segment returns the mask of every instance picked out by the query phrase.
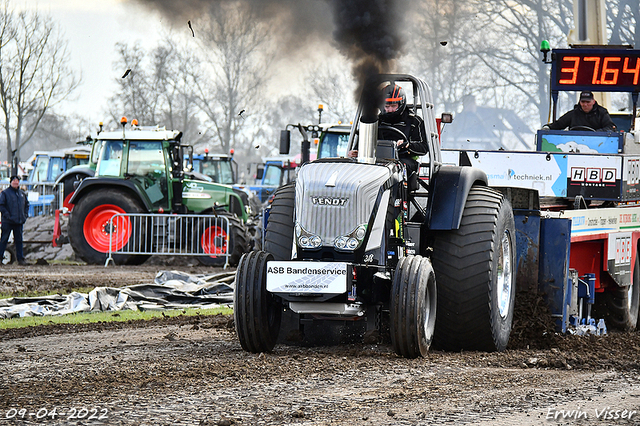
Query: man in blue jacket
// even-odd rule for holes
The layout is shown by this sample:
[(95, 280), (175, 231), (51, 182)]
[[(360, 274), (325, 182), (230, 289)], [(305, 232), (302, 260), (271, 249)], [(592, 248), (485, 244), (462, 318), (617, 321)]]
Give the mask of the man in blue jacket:
[(19, 265), (25, 265), (23, 249), (23, 226), (28, 216), (29, 203), (26, 194), (19, 188), (20, 180), (18, 176), (10, 176), (10, 186), (0, 193), (1, 232), (0, 243), (0, 257), (4, 254), (10, 235), (13, 232), (17, 260)]

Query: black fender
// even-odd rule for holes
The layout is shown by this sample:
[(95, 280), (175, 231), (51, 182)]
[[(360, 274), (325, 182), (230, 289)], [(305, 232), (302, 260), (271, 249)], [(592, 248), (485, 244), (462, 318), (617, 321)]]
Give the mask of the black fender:
[(101, 177), (90, 177), (82, 180), (73, 195), (69, 201), (72, 204), (77, 204), (78, 201), (88, 193), (97, 190), (101, 187), (105, 187), (114, 188), (119, 187), (133, 196), (141, 202), (147, 212), (151, 211), (151, 205), (149, 201), (146, 197), (142, 196), (138, 187), (134, 183), (129, 180), (117, 178)]
[(425, 222), (429, 230), (450, 230), (459, 228), (462, 215), (470, 189), (475, 184), (486, 186), (488, 185), (488, 179), (486, 173), (480, 169), (473, 167), (443, 166), (433, 175), (431, 184), (432, 190), (426, 215)]
[(95, 176), (95, 170), (89, 167), (85, 167), (81, 166), (82, 167), (74, 167), (66, 171), (60, 175), (56, 178), (55, 185), (57, 185), (65, 180), (68, 176), (79, 175), (83, 175), (86, 177), (91, 177)]

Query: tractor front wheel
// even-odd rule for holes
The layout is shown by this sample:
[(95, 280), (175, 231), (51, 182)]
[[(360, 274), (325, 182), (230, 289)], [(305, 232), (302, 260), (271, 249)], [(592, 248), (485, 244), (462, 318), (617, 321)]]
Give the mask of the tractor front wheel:
[(266, 291), (267, 262), (274, 259), (271, 254), (261, 251), (253, 251), (242, 256), (236, 272), (234, 303), (234, 316), (236, 332), (242, 347), (246, 351), (255, 353), (270, 352), (275, 346), (280, 330), (283, 306), (279, 298)]
[(397, 354), (404, 357), (413, 358), (427, 355), (433, 336), (435, 327), (437, 297), (435, 274), (429, 259), (419, 256), (408, 256), (401, 259), (396, 268), (392, 284), (390, 310), (390, 331), (392, 344)]

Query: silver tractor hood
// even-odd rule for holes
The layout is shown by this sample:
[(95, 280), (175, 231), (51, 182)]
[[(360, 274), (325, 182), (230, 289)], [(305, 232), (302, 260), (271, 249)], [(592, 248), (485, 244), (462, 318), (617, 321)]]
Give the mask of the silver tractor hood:
[[(305, 165), (300, 169), (296, 183), (296, 197), (294, 237), (299, 248), (308, 249), (317, 249), (321, 247), (336, 248), (340, 251), (351, 252), (360, 247), (378, 196), (383, 185), (391, 176), (393, 172), (390, 168), (383, 165), (347, 162), (343, 163), (325, 163), (319, 162)], [(358, 238), (358, 245), (354, 248), (352, 238)]]

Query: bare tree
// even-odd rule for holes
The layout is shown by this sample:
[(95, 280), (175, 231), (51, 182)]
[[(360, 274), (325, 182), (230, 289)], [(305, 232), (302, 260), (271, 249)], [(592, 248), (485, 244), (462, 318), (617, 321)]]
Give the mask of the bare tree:
[[(609, 0), (606, 5), (607, 11), (607, 25), (610, 32), (609, 44), (614, 45), (629, 45), (635, 47), (636, 49), (640, 48), (640, 10), (637, 0)], [(632, 103), (632, 93), (611, 93), (611, 107), (620, 111), (629, 110)]]
[(435, 103), (442, 111), (455, 111), (461, 107), (463, 97), (479, 92), (478, 77), (474, 71), (478, 63), (474, 54), (466, 49), (467, 39), (478, 39), (477, 34), (483, 30), (477, 27), (478, 23), (474, 20), (475, 6), (467, 0), (424, 0), (414, 4), (415, 9), (412, 13), (415, 18), (409, 21), (411, 25), (411, 37), (407, 37), (410, 42), (404, 63), (417, 74), (424, 76), (432, 87)]
[(37, 12), (14, 12), (8, 0), (1, 0), (0, 7), (0, 107), (2, 114), (1, 124), (5, 131), (7, 153), (6, 158), (11, 162), (13, 151), (18, 157), (21, 148), (32, 138), (46, 114), (51, 113), (54, 106), (69, 96), (79, 83), (67, 66), (69, 58), (66, 44), (57, 27), (49, 17), (44, 16)]
[[(306, 71), (302, 73), (303, 78), (300, 84), (292, 82), (290, 84), (301, 88), (293, 93), (285, 90), (278, 92), (278, 96), (267, 100), (261, 125), (253, 134), (253, 144), (247, 149), (242, 149), (244, 162), (260, 162), (261, 158), (276, 155), (280, 152), (278, 143), (280, 131), (285, 129), (288, 124), (315, 124), (319, 122), (318, 105), (323, 104), (323, 110), (321, 118), (323, 123), (349, 122), (353, 117), (356, 108), (354, 93), (356, 85), (349, 69), (350, 65), (343, 57), (336, 52), (335, 57), (326, 52), (320, 60), (312, 60)], [(290, 155), (300, 154), (302, 137), (298, 131), (293, 129), (291, 135)], [(277, 79), (271, 83), (280, 88), (281, 79)]]
[(201, 116), (197, 103), (197, 94), (194, 81), (203, 77), (200, 70), (200, 59), (190, 52), (189, 47), (177, 42), (168, 36), (164, 41), (163, 45), (154, 50), (153, 61), (157, 84), (156, 90), (163, 94), (162, 120), (169, 128), (181, 130), (184, 135), (182, 139), (195, 146), (207, 140), (207, 135), (200, 131), (201, 125)]
[(251, 150), (264, 122), (265, 108), (261, 106), (268, 74), (271, 53), (269, 33), (266, 27), (254, 15), (255, 11), (245, 4), (238, 2), (213, 2), (205, 19), (195, 23), (202, 53), (203, 67), (206, 77), (198, 79), (194, 83), (198, 91), (198, 103), (207, 120), (207, 127), (212, 131), (214, 141), (226, 153), (232, 147), (238, 150)]
[(609, 24), (611, 31), (610, 44), (617, 45), (626, 44), (634, 46), (636, 49), (640, 48), (640, 8), (637, 0), (611, 0), (607, 2), (607, 13)]
[(522, 0), (516, 3), (508, 0), (491, 0), (486, 2), (476, 0), (476, 14), (479, 26), (482, 30), (479, 37), (466, 43), (466, 50), (475, 54), (479, 67), (487, 76), (482, 80), (490, 83), (480, 87), (486, 95), (484, 100), (504, 96), (508, 92), (505, 105), (524, 115), (533, 108), (537, 113), (534, 117), (529, 113), (527, 119), (532, 123), (546, 123), (548, 118), (549, 80), (549, 67), (541, 61), (540, 44), (542, 40), (548, 40), (553, 47), (566, 46), (566, 36), (573, 24), (571, 4), (566, 0)]
[(33, 141), (38, 141), (39, 146), (45, 146), (49, 149), (65, 148), (72, 144), (85, 140), (88, 135), (86, 131), (87, 125), (84, 117), (76, 116), (69, 117), (52, 114), (45, 114), (42, 119), (33, 137), (31, 142), (25, 145), (30, 152), (38, 148), (33, 145)]
[(349, 64), (342, 56), (332, 57), (326, 54), (321, 61), (315, 62), (311, 65), (304, 81), (304, 91), (309, 102), (310, 110), (315, 110), (318, 104), (323, 104), (323, 122), (336, 122), (341, 121), (346, 123), (354, 117), (356, 107), (354, 94), (356, 86), (351, 73)]
[[(417, 3), (417, 12), (409, 22), (413, 23), (410, 40), (416, 40), (407, 51), (404, 62), (417, 71), (426, 75), (433, 86), (437, 105), (451, 111), (458, 110), (465, 95), (474, 95), (478, 104), (512, 110), (530, 125), (537, 126), (549, 120), (549, 66), (541, 61), (540, 42), (548, 39), (552, 48), (566, 48), (568, 31), (574, 26), (572, 2), (565, 0), (521, 0), (516, 2), (508, 0), (422, 0)], [(637, 0), (607, 0), (607, 9), (610, 44), (623, 44), (640, 45), (640, 11)], [(573, 102), (568, 95), (561, 96), (561, 102)]]
[(131, 47), (124, 43), (118, 43), (116, 47), (120, 56), (115, 66), (123, 72), (116, 80), (121, 89), (111, 98), (110, 111), (113, 120), (117, 122), (121, 116), (128, 116), (132, 119), (136, 118), (141, 125), (159, 125), (182, 131), (186, 140), (195, 145), (201, 141), (203, 136), (199, 129), (200, 124), (193, 78), (199, 78), (198, 64), (200, 62), (168, 34), (159, 45), (148, 53), (137, 42)]
[(119, 122), (120, 117), (127, 116), (131, 119), (137, 119), (139, 123), (146, 125), (153, 125), (158, 124), (158, 110), (159, 98), (163, 95), (154, 89), (156, 83), (154, 73), (149, 74), (147, 70), (149, 66), (148, 54), (141, 46), (137, 41), (132, 47), (125, 43), (116, 43), (116, 49), (119, 56), (114, 66), (122, 75), (117, 77), (116, 81), (119, 86), (118, 92), (110, 99), (109, 112), (115, 122)]
[[(505, 0), (425, 0), (418, 2), (410, 39), (416, 40), (410, 47), (405, 61), (419, 72), (425, 74), (434, 87), (435, 103), (446, 111), (457, 111), (462, 105), (462, 100), (469, 95), (473, 95), (479, 103), (499, 108), (509, 108), (525, 116), (530, 124), (547, 121), (548, 79), (549, 67), (542, 62), (539, 50), (541, 41), (546, 38), (555, 48), (566, 44), (566, 35), (572, 23), (571, 6), (567, 0), (523, 0), (516, 2)], [(532, 116), (532, 107), (536, 113)]]

